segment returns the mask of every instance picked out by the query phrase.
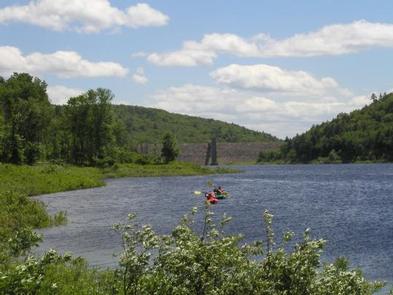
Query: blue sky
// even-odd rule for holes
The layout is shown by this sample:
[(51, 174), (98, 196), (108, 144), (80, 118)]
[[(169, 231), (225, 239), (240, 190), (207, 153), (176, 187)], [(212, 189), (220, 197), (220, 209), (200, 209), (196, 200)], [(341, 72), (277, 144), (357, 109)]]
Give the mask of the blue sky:
[(124, 0), (55, 0), (15, 1), (3, 0), (0, 4), (0, 75), (6, 76), (15, 71), (27, 71), (47, 81), (50, 98), (56, 103), (64, 103), (68, 97), (92, 88), (103, 87), (111, 89), (117, 97), (114, 102), (163, 108), (170, 111), (224, 120), (271, 133), (280, 137), (291, 136), (306, 130), (314, 124), (330, 119), (340, 112), (347, 112), (365, 105), (371, 92), (390, 92), (393, 88), (393, 38), (392, 1), (179, 1), (156, 1), (140, 2)]

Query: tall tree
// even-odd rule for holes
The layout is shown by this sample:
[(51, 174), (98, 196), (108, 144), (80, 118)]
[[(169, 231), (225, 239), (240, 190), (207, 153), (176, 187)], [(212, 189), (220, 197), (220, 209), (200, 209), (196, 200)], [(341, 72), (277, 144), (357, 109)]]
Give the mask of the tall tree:
[(166, 133), (163, 138), (162, 143), (162, 147), (161, 154), (162, 158), (165, 163), (168, 163), (175, 160), (179, 154), (179, 150), (177, 146), (176, 141), (174, 137), (171, 133)]
[(95, 163), (109, 154), (110, 148), (114, 138), (113, 133), (113, 117), (111, 103), (113, 96), (110, 90), (99, 88), (96, 90), (90, 90), (86, 93), (77, 97), (70, 98), (65, 109), (66, 124), (70, 135), (70, 161), (76, 164), (85, 164), (90, 165)]
[(7, 80), (1, 79), (0, 84), (0, 97), (3, 120), (3, 130), (1, 140), (1, 160), (5, 162), (18, 163), (24, 163), (32, 164), (37, 160), (40, 150), (40, 146), (44, 139), (50, 118), (51, 108), (46, 89), (47, 85), (45, 82), (26, 73), (15, 73)]

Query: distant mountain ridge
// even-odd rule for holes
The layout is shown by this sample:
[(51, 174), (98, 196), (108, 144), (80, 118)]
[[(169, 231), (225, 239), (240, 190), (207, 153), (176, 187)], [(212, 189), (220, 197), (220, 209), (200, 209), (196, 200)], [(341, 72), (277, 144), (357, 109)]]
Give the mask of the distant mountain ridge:
[(216, 120), (167, 112), (167, 111), (159, 109), (138, 106), (122, 105), (113, 105), (114, 112), (117, 118), (123, 123), (126, 132), (133, 143), (160, 143), (164, 133), (169, 132), (173, 133), (179, 143), (201, 143), (210, 141), (213, 135), (217, 135), (218, 142), (281, 142), (278, 138), (264, 132), (254, 131), (238, 125)]
[(379, 99), (373, 94), (371, 104), (348, 114), (344, 113), (339, 114), (336, 118), (330, 121), (314, 126), (306, 132), (291, 139), (286, 139), (279, 156), (273, 156), (273, 158), (279, 158), (288, 162), (297, 162), (306, 163), (314, 161), (331, 162), (341, 162), (348, 163), (358, 161), (393, 161), (393, 93), (380, 95)]

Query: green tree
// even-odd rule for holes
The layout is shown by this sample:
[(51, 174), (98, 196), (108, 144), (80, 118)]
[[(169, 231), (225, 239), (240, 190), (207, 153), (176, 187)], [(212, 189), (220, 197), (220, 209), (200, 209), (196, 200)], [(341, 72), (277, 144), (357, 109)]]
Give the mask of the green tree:
[[(341, 113), (332, 121), (313, 126), (310, 130), (291, 139), (286, 139), (284, 144), (281, 148), (281, 153), (283, 160), (290, 162), (302, 162), (306, 163), (321, 158), (332, 158), (339, 157), (338, 161), (348, 163), (361, 160), (382, 161), (393, 161), (393, 130), (392, 126), (393, 118), (393, 92), (382, 96), (377, 103), (372, 103), (360, 110), (356, 110), (348, 114)], [(328, 155), (333, 149), (336, 154)], [(373, 100), (378, 98), (373, 93)]]
[(38, 158), (40, 154), (40, 148), (45, 139), (47, 129), (51, 116), (52, 109), (46, 91), (47, 83), (26, 73), (15, 73), (7, 80), (1, 79), (0, 86), (0, 98), (3, 121), (1, 144), (1, 161), (18, 164), (22, 163), (33, 164)]
[(113, 96), (110, 90), (99, 88), (96, 90), (90, 90), (86, 93), (77, 97), (70, 98), (65, 109), (65, 119), (67, 128), (70, 135), (70, 156), (69, 160), (73, 163), (81, 165), (82, 164), (90, 165), (95, 164), (106, 157), (110, 156), (110, 148), (114, 140), (113, 131), (113, 117), (111, 103)]
[(162, 143), (161, 157), (165, 163), (168, 163), (175, 160), (179, 154), (179, 150), (177, 146), (176, 141), (174, 137), (171, 133), (166, 133), (163, 138)]

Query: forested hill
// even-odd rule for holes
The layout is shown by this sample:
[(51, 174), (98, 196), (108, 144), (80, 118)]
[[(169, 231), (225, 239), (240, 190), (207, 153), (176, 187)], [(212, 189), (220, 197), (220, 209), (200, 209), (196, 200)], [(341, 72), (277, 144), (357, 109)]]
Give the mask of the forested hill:
[(291, 139), (286, 141), (282, 148), (280, 157), (286, 161), (291, 162), (302, 162), (306, 163), (314, 160), (318, 160), (322, 162), (344, 162), (346, 163), (358, 161), (393, 161), (393, 92), (378, 98), (373, 94), (373, 102), (369, 105), (359, 110), (354, 111), (349, 114), (341, 113), (333, 120), (313, 127), (308, 131)]
[(113, 105), (115, 115), (122, 122), (131, 141), (135, 143), (157, 143), (161, 142), (163, 134), (170, 132), (174, 134), (179, 143), (199, 143), (211, 141), (213, 134), (217, 135), (219, 141), (224, 142), (257, 142), (278, 141), (278, 139), (267, 133), (254, 131), (241, 126), (216, 120), (178, 114), (168, 112), (160, 109), (148, 108), (138, 106), (120, 105)]

